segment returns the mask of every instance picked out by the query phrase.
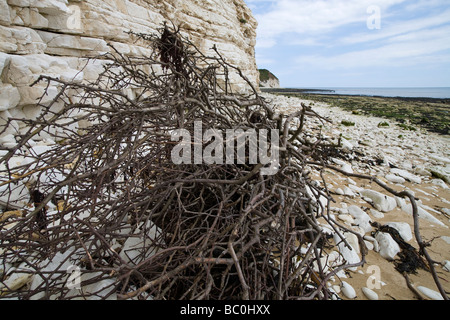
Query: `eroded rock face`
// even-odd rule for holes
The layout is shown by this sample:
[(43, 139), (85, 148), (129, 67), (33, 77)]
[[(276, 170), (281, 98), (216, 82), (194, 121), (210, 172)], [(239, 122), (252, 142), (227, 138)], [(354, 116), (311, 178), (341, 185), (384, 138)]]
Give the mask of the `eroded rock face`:
[[(28, 86), (42, 74), (69, 80), (81, 81), (94, 80), (103, 69), (101, 65), (106, 62), (99, 59), (86, 65), (86, 57), (95, 57), (112, 49), (107, 44), (112, 44), (121, 54), (142, 56), (150, 53), (147, 43), (137, 42), (128, 32), (151, 34), (162, 27), (164, 20), (170, 25), (180, 26), (182, 34), (186, 36), (207, 56), (215, 55), (211, 47), (215, 45), (220, 53), (231, 64), (240, 68), (249, 80), (257, 87), (259, 78), (254, 51), (257, 22), (243, 0), (114, 0), (110, 1), (94, 0), (0, 0), (0, 112), (9, 111), (9, 114), (23, 113), (23, 109), (33, 105), (43, 92), (44, 83), (32, 87)], [(237, 75), (230, 78), (235, 90), (241, 92), (249, 89), (248, 85)], [(56, 94), (57, 88), (50, 90), (49, 101), (52, 94)]]

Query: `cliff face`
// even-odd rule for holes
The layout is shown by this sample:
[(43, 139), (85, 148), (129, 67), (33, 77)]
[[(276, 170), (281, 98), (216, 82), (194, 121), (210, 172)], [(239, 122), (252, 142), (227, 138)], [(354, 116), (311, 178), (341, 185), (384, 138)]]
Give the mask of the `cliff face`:
[[(137, 43), (126, 32), (152, 33), (166, 21), (171, 21), (178, 26), (203, 53), (213, 55), (210, 49), (215, 44), (221, 54), (232, 64), (239, 67), (256, 87), (259, 80), (254, 51), (257, 23), (243, 0), (68, 0), (0, 0), (0, 128), (8, 118), (17, 116), (31, 119), (38, 111), (31, 107), (42, 94), (45, 87), (45, 83), (32, 87), (28, 86), (42, 74), (59, 77), (63, 79), (81, 81), (94, 80), (102, 69), (102, 60), (97, 60), (86, 65), (86, 57), (93, 57), (110, 50), (106, 43), (111, 44), (122, 53), (126, 55), (146, 55), (149, 49), (143, 44)], [(231, 79), (238, 90), (244, 91), (247, 85), (240, 79)], [(57, 94), (57, 88), (48, 88), (46, 99), (50, 100)], [(0, 132), (0, 139), (9, 132)]]
[(261, 69), (259, 70), (260, 76), (260, 87), (265, 88), (278, 88), (280, 87), (280, 83), (278, 78), (268, 70), (266, 69)]

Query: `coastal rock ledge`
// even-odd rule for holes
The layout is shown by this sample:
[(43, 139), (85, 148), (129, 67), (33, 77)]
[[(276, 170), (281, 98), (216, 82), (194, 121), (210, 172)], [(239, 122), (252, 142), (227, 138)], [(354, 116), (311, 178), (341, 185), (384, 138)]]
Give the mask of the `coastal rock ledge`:
[[(166, 22), (181, 27), (181, 32), (191, 40), (203, 54), (211, 56), (215, 54), (211, 48), (215, 45), (222, 56), (231, 64), (240, 68), (250, 82), (257, 84), (259, 80), (255, 57), (256, 32), (257, 22), (243, 0), (209, 0), (205, 1), (191, 0), (184, 1), (178, 0), (117, 0), (111, 1), (93, 0), (0, 0), (0, 125), (9, 118), (18, 117), (23, 118), (36, 116), (39, 112), (31, 107), (44, 92), (45, 83), (29, 87), (42, 74), (67, 80), (84, 81), (91, 81), (96, 79), (106, 61), (102, 59), (91, 60), (87, 64), (87, 57), (96, 57), (111, 50), (109, 43), (125, 56), (145, 56), (149, 54), (148, 44), (138, 41), (127, 32), (152, 34)], [(249, 89), (247, 83), (237, 76), (231, 80), (235, 90), (241, 92)], [(49, 88), (47, 100), (51, 101), (52, 95), (56, 95), (57, 88)], [(10, 133), (4, 131), (1, 137)]]

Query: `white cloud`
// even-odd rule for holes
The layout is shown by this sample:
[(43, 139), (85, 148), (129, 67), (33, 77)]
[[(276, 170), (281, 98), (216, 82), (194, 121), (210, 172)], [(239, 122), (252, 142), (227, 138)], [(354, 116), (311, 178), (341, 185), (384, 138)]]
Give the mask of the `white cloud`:
[(368, 8), (375, 3), (383, 11), (396, 4), (404, 2), (405, 0), (332, 0), (277, 0), (272, 2), (274, 6), (272, 10), (266, 13), (255, 15), (259, 23), (258, 30), (258, 39), (267, 47), (269, 43), (274, 45), (278, 37), (289, 32), (308, 35), (325, 33), (353, 23), (365, 23), (370, 15), (366, 12)]
[(325, 56), (319, 55), (310, 55), (297, 57), (296, 62), (302, 66), (308, 65), (323, 69), (340, 69), (363, 68), (367, 67), (371, 68), (378, 67), (392, 67), (409, 66), (428, 65), (434, 63), (450, 62), (450, 53), (445, 53), (446, 50), (450, 50), (450, 25), (444, 28), (433, 30), (426, 30), (414, 35), (404, 36), (399, 36), (395, 40), (375, 48), (353, 51), (341, 54)]
[(394, 24), (383, 24), (382, 28), (376, 32), (370, 32), (354, 34), (340, 39), (340, 42), (344, 44), (354, 44), (367, 42), (371, 42), (410, 33), (445, 24), (450, 22), (450, 8), (442, 13), (427, 17), (416, 18), (416, 19), (398, 22)]
[[(257, 56), (257, 64), (276, 64), (279, 79), (284, 71), (287, 77), (296, 77), (301, 70), (323, 75), (328, 74), (368, 73), (379, 72), (389, 78), (377, 79), (379, 83), (387, 82), (391, 76), (408, 81), (402, 74), (414, 70), (426, 71), (424, 78), (432, 79), (437, 77), (442, 78), (442, 72), (450, 67), (450, 7), (447, 0), (272, 0), (245, 0), (259, 8), (255, 15), (258, 21)], [(381, 8), (381, 30), (369, 30), (365, 24), (370, 15), (367, 10), (372, 4)], [(283, 61), (279, 61), (279, 56), (283, 56)]]

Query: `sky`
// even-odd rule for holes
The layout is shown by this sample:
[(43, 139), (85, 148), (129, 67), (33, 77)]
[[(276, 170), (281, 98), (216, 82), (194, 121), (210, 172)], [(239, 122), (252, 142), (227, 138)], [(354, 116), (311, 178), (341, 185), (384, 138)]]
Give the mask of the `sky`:
[(257, 68), (270, 70), (280, 81), (281, 87), (300, 88), (345, 87), (450, 87), (450, 0), (244, 0), (250, 8), (258, 22), (256, 49)]

